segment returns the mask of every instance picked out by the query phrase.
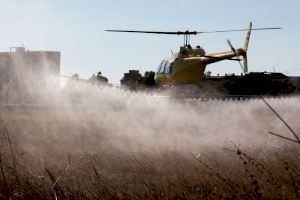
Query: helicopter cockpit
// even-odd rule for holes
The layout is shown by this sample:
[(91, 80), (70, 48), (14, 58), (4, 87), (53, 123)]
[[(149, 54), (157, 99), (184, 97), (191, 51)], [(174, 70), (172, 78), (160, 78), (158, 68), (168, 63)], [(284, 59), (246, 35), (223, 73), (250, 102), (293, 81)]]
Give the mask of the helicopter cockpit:
[(157, 74), (171, 74), (173, 70), (173, 68), (174, 62), (170, 60), (163, 60), (159, 65), (157, 70)]

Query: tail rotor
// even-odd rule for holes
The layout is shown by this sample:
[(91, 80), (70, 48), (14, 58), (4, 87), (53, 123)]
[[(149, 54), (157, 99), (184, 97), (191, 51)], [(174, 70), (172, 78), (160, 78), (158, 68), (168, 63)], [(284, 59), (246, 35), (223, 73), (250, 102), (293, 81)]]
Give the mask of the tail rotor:
[[(231, 40), (227, 40), (227, 42), (231, 49), (235, 54), (239, 63), (240, 66), (243, 72), (243, 73), (247, 73), (248, 71), (247, 53), (250, 37), (252, 29), (252, 22), (250, 22), (249, 27), (245, 41), (244, 46), (244, 48), (238, 49), (237, 50), (235, 49), (230, 41)], [(243, 62), (243, 66), (241, 63), (239, 57), (242, 56)]]
[(237, 60), (243, 72), (246, 73), (245, 71), (245, 67), (242, 65), (240, 61), (242, 59), (239, 59), (240, 55), (238, 51), (234, 48), (230, 40), (227, 40), (227, 42), (233, 52), (235, 53), (236, 57), (236, 62)]

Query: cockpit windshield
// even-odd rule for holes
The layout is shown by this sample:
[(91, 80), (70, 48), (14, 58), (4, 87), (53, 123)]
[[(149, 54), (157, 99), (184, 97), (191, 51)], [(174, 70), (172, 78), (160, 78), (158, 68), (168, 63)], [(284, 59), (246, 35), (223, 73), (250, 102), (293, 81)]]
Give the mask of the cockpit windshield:
[(169, 62), (168, 62), (166, 59), (161, 67), (160, 72), (161, 74), (162, 72), (162, 74), (166, 72), (166, 67), (167, 67)]
[(163, 71), (165, 60), (163, 60), (158, 67), (157, 72), (158, 73), (162, 73)]
[(173, 61), (171, 64), (170, 61), (166, 60), (163, 60), (160, 64), (157, 70), (157, 73), (160, 74), (167, 74), (172, 73)]

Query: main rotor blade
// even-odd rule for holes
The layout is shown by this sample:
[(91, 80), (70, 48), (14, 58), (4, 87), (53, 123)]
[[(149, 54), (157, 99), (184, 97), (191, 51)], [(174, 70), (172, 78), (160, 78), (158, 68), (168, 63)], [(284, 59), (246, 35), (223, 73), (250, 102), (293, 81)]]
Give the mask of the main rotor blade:
[(106, 30), (104, 31), (113, 32), (121, 32), (136, 33), (142, 33), (157, 34), (162, 34), (177, 35), (195, 35), (198, 33), (195, 31), (191, 31), (193, 32), (188, 31), (182, 32), (183, 31), (171, 32), (155, 31), (143, 31), (127, 30)]
[[(205, 31), (197, 32), (197, 34), (210, 33), (216, 33), (231, 32), (236, 32), (247, 31), (250, 29), (234, 29), (230, 30), (223, 30), (209, 31)], [(269, 27), (267, 28), (255, 28), (251, 30), (279, 30), (283, 28), (279, 27)]]
[[(231, 30), (225, 30), (207, 31), (198, 31), (200, 32), (194, 31), (179, 31), (175, 32), (161, 31), (145, 31), (127, 30), (106, 30), (104, 31), (113, 32), (119, 32), (136, 33), (140, 33), (155, 34), (159, 34), (176, 35), (193, 35), (209, 33), (215, 33), (232, 32), (237, 32), (248, 31), (248, 29), (233, 29)], [(267, 28), (257, 28), (251, 29), (255, 31), (258, 30), (276, 30), (283, 29), (280, 27), (269, 27)]]

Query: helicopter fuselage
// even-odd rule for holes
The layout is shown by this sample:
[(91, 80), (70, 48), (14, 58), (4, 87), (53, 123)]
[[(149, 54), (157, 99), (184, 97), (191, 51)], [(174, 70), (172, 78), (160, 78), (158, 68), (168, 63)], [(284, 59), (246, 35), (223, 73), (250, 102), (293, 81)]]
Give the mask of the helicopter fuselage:
[(160, 64), (157, 70), (156, 77), (156, 84), (161, 86), (168, 85), (193, 84), (199, 84), (203, 77), (207, 65), (216, 62), (227, 59), (231, 59), (239, 55), (246, 55), (246, 51), (243, 49), (238, 49), (234, 52), (232, 51), (222, 52), (211, 54), (206, 54), (204, 50), (200, 47), (192, 48), (188, 45), (180, 48), (180, 52), (175, 54), (171, 58), (163, 60)]

